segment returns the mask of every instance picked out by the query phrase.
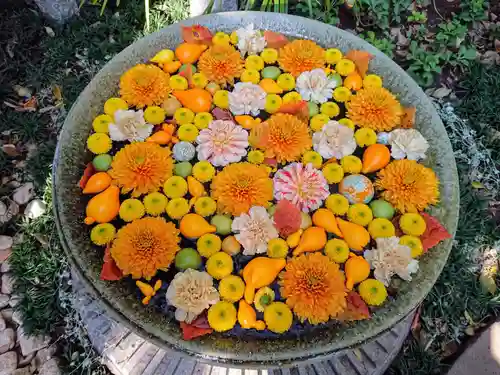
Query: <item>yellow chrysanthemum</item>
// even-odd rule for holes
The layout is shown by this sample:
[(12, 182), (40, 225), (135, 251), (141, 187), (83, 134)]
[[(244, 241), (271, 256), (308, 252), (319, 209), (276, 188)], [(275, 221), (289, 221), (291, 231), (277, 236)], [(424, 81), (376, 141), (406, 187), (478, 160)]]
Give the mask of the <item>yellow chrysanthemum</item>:
[(162, 147), (154, 143), (144, 142), (137, 142), (124, 146), (114, 157), (109, 174), (117, 185), (121, 187), (124, 194), (130, 192), (133, 197), (135, 197), (152, 192), (158, 191), (167, 179), (172, 175), (173, 163), (170, 150)]
[(204, 74), (207, 79), (222, 85), (229, 83), (234, 84), (234, 79), (240, 77), (244, 67), (244, 62), (239, 52), (235, 48), (228, 44), (223, 45), (214, 45), (202, 54), (198, 63), (198, 68), (200, 72)]
[(299, 76), (303, 72), (312, 70), (318, 68), (323, 68), (325, 64), (325, 50), (314, 42), (309, 40), (295, 40), (292, 42), (287, 44), (282, 48), (280, 49), (278, 61), (280, 66), (284, 71), (289, 72), (295, 77)]
[(237, 216), (243, 213), (247, 213), (252, 206), (262, 206), (266, 207), (269, 201), (273, 199), (273, 184), (264, 168), (250, 163), (236, 163), (227, 166), (219, 173), (215, 176), (211, 185), (211, 197), (216, 200), (218, 204), (219, 211), (223, 213), (228, 213)]
[(299, 120), (297, 117), (289, 114), (278, 113), (270, 117), (266, 122), (259, 126), (252, 129), (250, 143), (256, 147), (263, 150), (267, 158), (276, 158), (278, 162), (287, 162), (298, 161), (303, 153), (312, 147), (312, 140), (308, 128), (308, 124)]
[(130, 69), (121, 76), (120, 83), (120, 95), (128, 104), (140, 108), (152, 105), (160, 105), (167, 97), (171, 90), (169, 86), (169, 75), (155, 65), (151, 65), (139, 64)]
[(422, 211), (430, 205), (438, 203), (439, 197), (439, 182), (433, 170), (422, 165), (413, 160), (402, 159), (404, 160), (396, 160), (392, 162), (377, 174), (377, 178), (374, 185), (378, 190), (382, 190), (381, 196), (402, 213), (409, 212), (417, 212)]
[(384, 88), (370, 88), (359, 90), (351, 99), (347, 105), (347, 116), (356, 124), (360, 127), (369, 128), (378, 131), (389, 131), (401, 124), (401, 118), (403, 114), (402, 107), (397, 99), (389, 91)]
[(124, 275), (131, 275), (134, 279), (143, 278), (149, 279), (155, 275), (158, 269), (168, 268), (174, 259), (176, 254), (179, 249), (179, 232), (173, 223), (167, 222), (162, 218), (146, 217), (132, 222), (121, 228), (118, 232), (111, 248), (111, 255), (117, 265), (122, 271)]
[(280, 276), (279, 282), (281, 295), (286, 299), (286, 303), (293, 311), (301, 321), (308, 320), (312, 324), (317, 324), (328, 321), (331, 317), (335, 317), (343, 311), (346, 307), (346, 292), (344, 284), (344, 278), (337, 264), (333, 262), (326, 256), (318, 253), (304, 255), (294, 258), (287, 263), (285, 270)]

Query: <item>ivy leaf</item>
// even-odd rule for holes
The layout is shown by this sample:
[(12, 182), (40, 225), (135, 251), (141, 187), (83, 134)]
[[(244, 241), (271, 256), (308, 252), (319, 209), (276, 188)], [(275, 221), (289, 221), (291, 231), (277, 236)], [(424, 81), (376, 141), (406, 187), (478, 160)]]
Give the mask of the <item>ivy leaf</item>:
[(184, 322), (180, 322), (180, 326), (182, 330), (183, 334), (183, 340), (191, 340), (198, 337), (212, 333), (214, 331), (210, 327), (205, 313), (199, 316), (189, 324)]
[(401, 121), (401, 128), (410, 129), (408, 128), (413, 128), (415, 121), (416, 112), (416, 108), (414, 107), (405, 107), (403, 113), (403, 115)]
[(105, 251), (104, 257), (104, 261), (101, 272), (100, 277), (101, 280), (113, 281), (120, 280), (123, 276), (122, 272), (117, 266), (110, 253), (110, 245), (108, 245)]
[(289, 114), (294, 115), (302, 121), (307, 123), (309, 118), (309, 110), (307, 102), (303, 100), (300, 101), (284, 104), (283, 103), (277, 112), (280, 113), (285, 113)]
[(446, 239), (452, 238), (448, 232), (436, 218), (426, 213), (421, 213), (426, 223), (426, 229), (420, 238), (425, 253), (431, 248), (435, 246), (440, 242)]
[(357, 292), (352, 291), (348, 293), (346, 299), (347, 305), (345, 310), (336, 318), (341, 321), (347, 321), (364, 320), (370, 318), (370, 313), (368, 307), (361, 297)]
[(191, 26), (181, 26), (182, 30), (181, 32), (183, 40), (188, 43), (199, 44), (211, 45), (212, 41), (212, 35), (211, 31), (207, 28), (203, 26), (199, 25), (195, 25)]
[(273, 48), (278, 49), (284, 46), (289, 43), (288, 39), (283, 34), (274, 32), (272, 31), (264, 31), (264, 37), (267, 43), (267, 47), (269, 48)]
[(370, 60), (373, 58), (373, 55), (365, 51), (359, 50), (349, 50), (345, 57), (353, 61), (360, 75), (364, 78), (368, 69)]
[(87, 183), (90, 178), (95, 172), (95, 170), (92, 163), (88, 163), (80, 180), (79, 181), (79, 187), (82, 189), (84, 189)]

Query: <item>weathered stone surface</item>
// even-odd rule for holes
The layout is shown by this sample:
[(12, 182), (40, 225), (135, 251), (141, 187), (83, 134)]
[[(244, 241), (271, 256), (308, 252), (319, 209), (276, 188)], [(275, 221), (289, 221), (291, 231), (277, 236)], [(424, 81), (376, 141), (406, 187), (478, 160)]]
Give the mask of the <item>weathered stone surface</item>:
[(1, 280), (2, 284), (1, 289), (2, 294), (12, 294), (13, 286), (13, 280), (10, 274), (6, 273), (7, 274), (3, 274)]
[(10, 295), (0, 294), (0, 309), (4, 308), (4, 307), (8, 306), (10, 298)]
[(26, 207), (24, 213), (25, 216), (30, 219), (35, 219), (39, 217), (45, 213), (47, 208), (46, 205), (42, 200), (38, 199), (33, 199), (35, 200), (30, 201)]
[(7, 260), (10, 256), (12, 252), (12, 249), (10, 248), (4, 250), (0, 250), (0, 263), (1, 263)]
[(9, 301), (9, 306), (13, 308), (18, 305), (21, 300), (21, 297), (18, 295), (12, 294)]
[(5, 251), (3, 250), (7, 250), (11, 248), (13, 244), (13, 239), (11, 236), (1, 235), (0, 236), (0, 250)]
[(6, 329), (6, 323), (4, 318), (0, 316), (0, 331), (2, 331)]
[(10, 375), (17, 367), (17, 353), (13, 351), (0, 355), (0, 375)]
[(41, 365), (38, 375), (61, 375), (60, 369), (59, 369), (57, 361), (53, 358)]
[[(0, 313), (2, 317), (6, 320), (11, 322), (15, 322), (13, 319), (14, 312), (13, 309), (9, 308), (5, 308), (7, 309), (3, 309)], [(20, 315), (20, 312), (17, 313)], [(19, 324), (18, 322), (17, 324)]]
[(19, 326), (17, 331), (19, 343), (21, 350), (23, 356), (26, 356), (43, 348), (47, 347), (50, 341), (50, 337), (41, 335), (35, 336), (28, 336), (23, 330), (22, 326)]
[(11, 349), (15, 346), (15, 333), (13, 329), (9, 328), (7, 328), (0, 332), (0, 353), (5, 353)]
[(27, 367), (19, 368), (12, 372), (12, 375), (31, 375), (31, 372), (29, 366)]
[(52, 357), (55, 353), (57, 349), (55, 345), (51, 345), (51, 346), (41, 349), (36, 353), (35, 362), (35, 364), (38, 368), (43, 364), (52, 358)]
[(11, 268), (10, 264), (7, 259), (6, 261), (3, 262), (0, 267), (0, 271), (3, 273), (9, 272)]
[(21, 356), (20, 357), (18, 365), (19, 367), (23, 367), (29, 365), (35, 357), (35, 353), (32, 353), (25, 357)]
[(22, 205), (26, 204), (27, 203), (33, 198), (34, 194), (34, 187), (33, 183), (29, 182), (17, 188), (13, 195), (13, 199), (17, 204)]

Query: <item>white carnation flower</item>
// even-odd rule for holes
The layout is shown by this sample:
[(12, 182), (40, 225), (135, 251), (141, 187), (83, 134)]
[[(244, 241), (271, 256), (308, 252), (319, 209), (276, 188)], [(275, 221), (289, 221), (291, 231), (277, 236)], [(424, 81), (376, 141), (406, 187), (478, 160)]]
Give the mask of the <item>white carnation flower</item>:
[(301, 73), (296, 80), (296, 88), (303, 100), (305, 100), (320, 104), (325, 102), (333, 96), (333, 89), (337, 87), (337, 83), (335, 80), (328, 78), (328, 77), (323, 69), (315, 69), (311, 71)]
[(117, 110), (114, 114), (114, 122), (109, 124), (109, 136), (114, 141), (128, 141), (132, 142), (137, 141), (143, 141), (150, 136), (153, 129), (153, 125), (146, 122), (144, 118), (144, 112), (141, 110), (137, 111), (131, 110)]
[(395, 159), (404, 159), (405, 157), (410, 160), (417, 160), (424, 159), (426, 152), (429, 148), (429, 144), (419, 131), (415, 129), (394, 129), (389, 136), (389, 142), (391, 146), (391, 156)]

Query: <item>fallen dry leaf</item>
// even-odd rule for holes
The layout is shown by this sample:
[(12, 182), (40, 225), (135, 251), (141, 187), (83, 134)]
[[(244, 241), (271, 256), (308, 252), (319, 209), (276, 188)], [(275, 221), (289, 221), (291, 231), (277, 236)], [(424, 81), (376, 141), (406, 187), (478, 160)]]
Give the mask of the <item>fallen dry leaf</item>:
[(500, 52), (500, 40), (496, 39), (494, 41), (494, 45), (496, 52)]
[(449, 95), (452, 91), (451, 89), (444, 87), (440, 87), (433, 92), (432, 95), (434, 98), (441, 99)]
[(48, 36), (49, 35), (51, 37), (55, 37), (55, 33), (53, 29), (51, 27), (47, 26), (45, 26), (45, 30)]
[(16, 157), (20, 155), (20, 154), (15, 145), (13, 144), (6, 144), (2, 145), (2, 151), (9, 156), (14, 157)]

